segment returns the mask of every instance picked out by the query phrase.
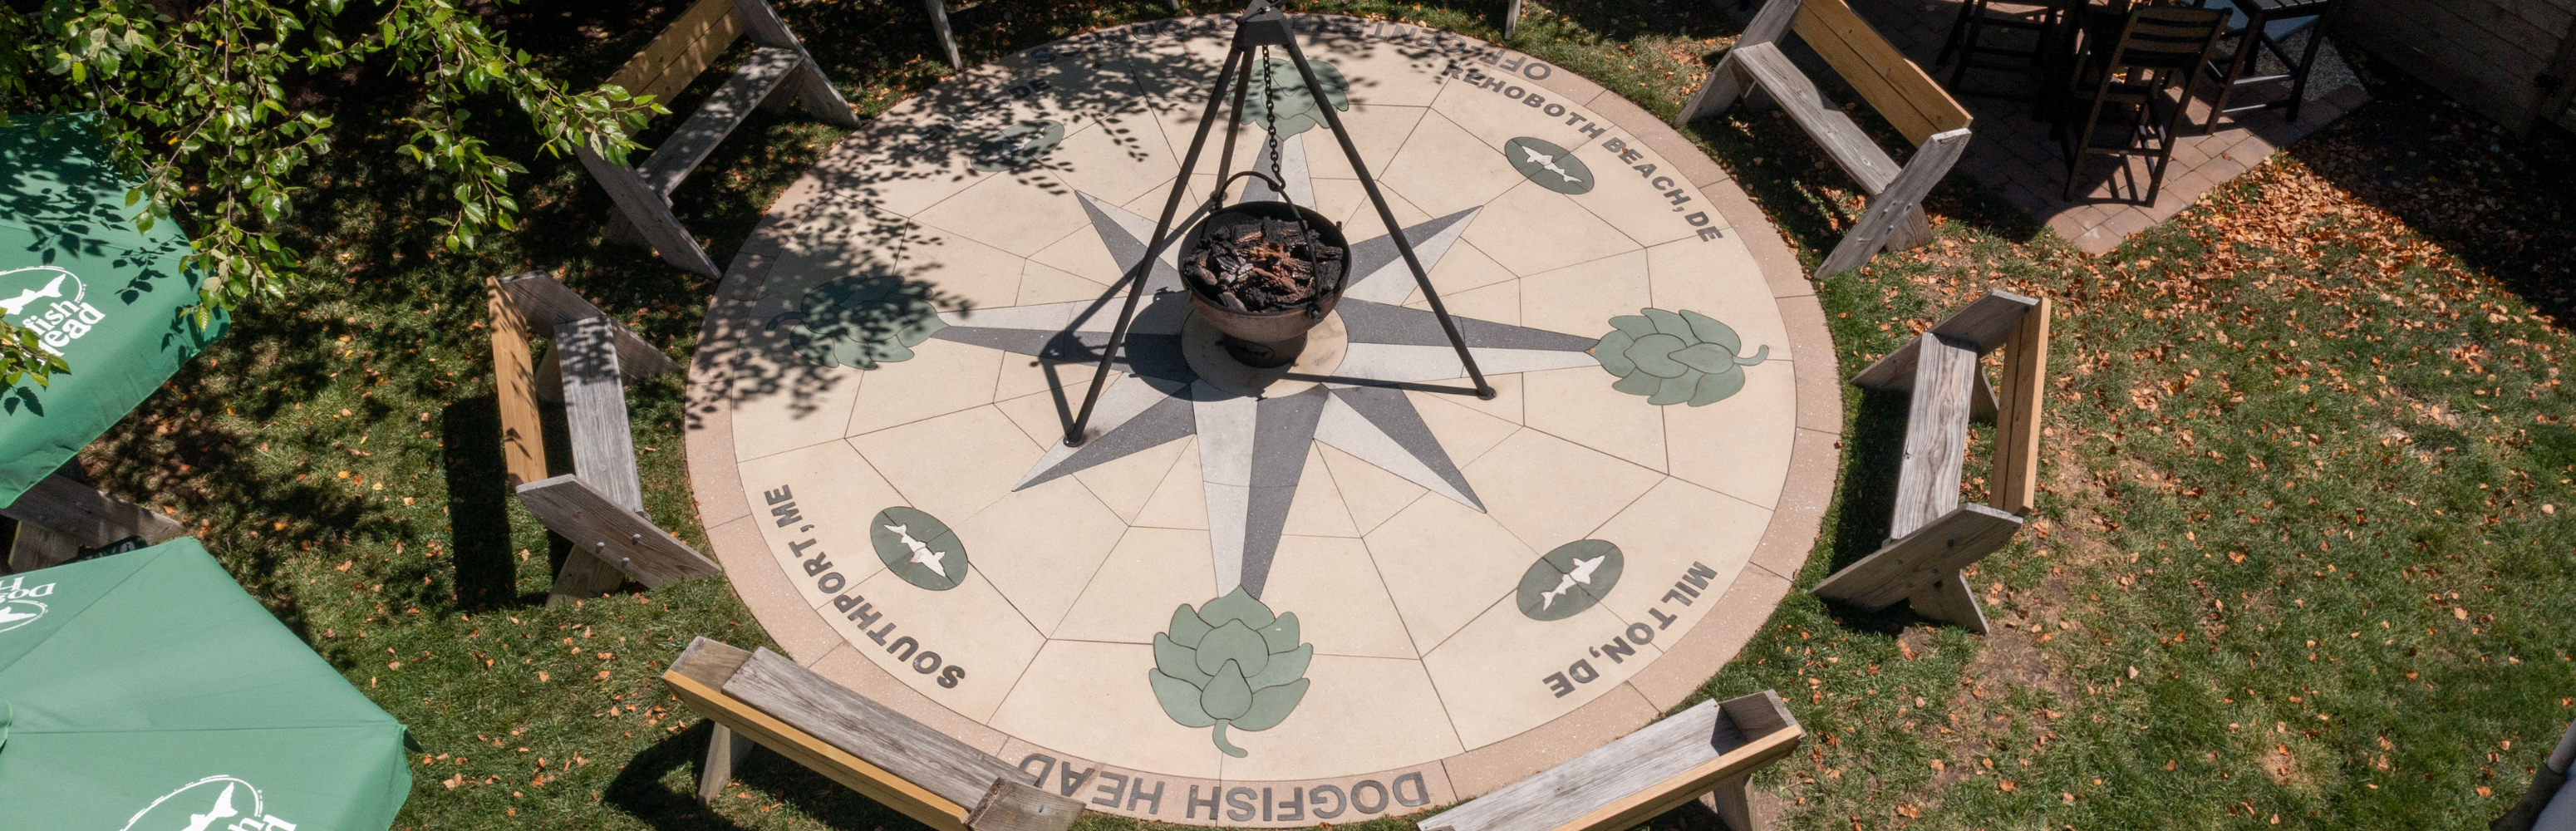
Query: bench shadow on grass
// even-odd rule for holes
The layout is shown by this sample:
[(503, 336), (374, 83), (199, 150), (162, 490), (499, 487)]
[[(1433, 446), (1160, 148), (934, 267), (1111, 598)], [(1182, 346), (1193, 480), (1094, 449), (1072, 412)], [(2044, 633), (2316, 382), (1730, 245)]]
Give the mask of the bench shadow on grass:
[[(702, 721), (637, 753), (602, 794), (602, 801), (621, 812), (662, 831), (733, 831), (744, 826), (697, 802), (695, 785), (702, 773), (713, 722)], [(739, 810), (754, 810), (776, 804), (836, 829), (918, 829), (918, 822), (763, 747), (747, 755), (720, 802), (742, 806)], [(676, 787), (667, 781), (680, 772), (687, 783)]]
[(454, 560), (456, 597), (459, 607), (476, 612), (517, 603), (509, 507), (513, 492), (505, 477), (497, 397), (488, 393), (450, 403), (442, 414), (445, 483), (451, 514), (450, 546)]
[[(1844, 435), (1845, 459), (1834, 525), (1826, 531), (1830, 551), (1827, 568), (1813, 575), (1815, 582), (1870, 555), (1883, 545), (1890, 531), (1911, 399), (1907, 392), (1862, 390), (1854, 424)], [(1839, 624), (1852, 631), (1894, 634), (1906, 626), (1928, 621), (1902, 602), (1875, 612), (1840, 603), (1829, 603)]]

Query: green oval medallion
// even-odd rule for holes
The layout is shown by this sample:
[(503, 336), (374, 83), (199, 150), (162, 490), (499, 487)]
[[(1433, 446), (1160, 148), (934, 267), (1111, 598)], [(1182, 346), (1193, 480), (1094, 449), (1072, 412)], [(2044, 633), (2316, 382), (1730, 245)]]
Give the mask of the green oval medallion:
[(969, 566), (967, 553), (955, 533), (939, 520), (924, 512), (908, 507), (896, 506), (879, 511), (870, 521), (869, 536), (882, 562), (894, 573), (915, 586), (941, 592), (954, 587), (964, 578)]
[(1503, 149), (1509, 163), (1526, 178), (1543, 187), (1562, 194), (1577, 195), (1590, 191), (1596, 183), (1593, 174), (1584, 163), (1567, 150), (1552, 143), (1532, 137), (1518, 137), (1508, 140)]
[(1584, 539), (1562, 545), (1547, 553), (1531, 566), (1519, 583), (1517, 602), (1522, 613), (1535, 620), (1552, 621), (1571, 617), (1593, 606), (1615, 586), (1623, 570), (1624, 556), (1616, 545), (1599, 539)]

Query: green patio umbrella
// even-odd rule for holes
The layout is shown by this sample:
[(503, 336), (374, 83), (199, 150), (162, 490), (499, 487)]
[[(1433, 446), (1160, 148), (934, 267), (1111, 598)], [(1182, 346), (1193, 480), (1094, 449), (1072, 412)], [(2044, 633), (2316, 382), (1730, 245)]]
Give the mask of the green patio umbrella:
[(197, 304), (201, 274), (179, 267), (191, 244), (174, 222), (159, 222), (148, 232), (138, 232), (125, 197), (135, 182), (110, 165), (91, 115), (13, 118), (0, 131), (0, 320), (38, 333), (44, 344), (71, 365), (43, 387), (28, 379), (0, 392), (0, 507), (11, 503), (123, 417), (225, 328), (226, 318), (218, 313), (203, 331), (185, 309)]
[(366, 698), (244, 591), (192, 537), (134, 551), (0, 578), (0, 828), (120, 831), (381, 831), (389, 826), (410, 789), (404, 727)]

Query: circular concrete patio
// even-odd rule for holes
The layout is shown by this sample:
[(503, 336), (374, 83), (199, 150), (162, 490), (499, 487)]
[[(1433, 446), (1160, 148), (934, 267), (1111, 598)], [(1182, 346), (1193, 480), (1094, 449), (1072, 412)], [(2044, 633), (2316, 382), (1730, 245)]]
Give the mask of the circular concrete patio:
[[(1568, 71), (1469, 38), (1385, 21), (1301, 17), (1305, 53), (1349, 81), (1342, 121), (1499, 395), (1480, 401), (1330, 131), (1281, 106), (1279, 164), (1288, 198), (1340, 221), (1353, 244), (1350, 293), (1324, 329), (1331, 354), (1274, 379), (1212, 367), (1165, 255), (1082, 447), (1061, 446), (1118, 309), (1111, 286), (1142, 257), (1227, 46), (1230, 19), (1211, 15), (1082, 34), (971, 70), (898, 106), (844, 139), (773, 207), (722, 283), (690, 374), (689, 463), (712, 548), (759, 622), (798, 662), (1028, 771), (1035, 782), (1109, 812), (1197, 825), (1300, 826), (1410, 812), (1480, 794), (1627, 733), (1680, 702), (1742, 647), (1803, 564), (1833, 479), (1841, 405), (1829, 337), (1797, 262), (1720, 168), (1643, 110)], [(1270, 167), (1261, 129), (1247, 124), (1235, 164)], [(1218, 137), (1186, 191), (1183, 213), (1206, 195)]]

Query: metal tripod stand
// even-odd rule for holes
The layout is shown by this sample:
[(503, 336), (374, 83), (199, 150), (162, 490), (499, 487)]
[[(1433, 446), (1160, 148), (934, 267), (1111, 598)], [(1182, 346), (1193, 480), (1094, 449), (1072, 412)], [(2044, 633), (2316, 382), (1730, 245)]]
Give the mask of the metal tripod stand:
[[(1085, 430), (1136, 313), (1153, 263), (1179, 237), (1172, 225), (1219, 110), (1231, 89), (1233, 103), (1210, 206), (1221, 203), (1231, 175), (1236, 133), (1241, 124), (1255, 51), (1267, 46), (1283, 47), (1303, 82), (1307, 94), (1321, 96), (1323, 87), (1299, 47), (1288, 16), (1270, 0), (1253, 0), (1238, 18), (1231, 48), (1213, 86), (1199, 124), (1143, 256), (1123, 277), (1128, 293), (1078, 414), (1066, 433), (1064, 444), (1072, 448), (1086, 442)], [(1332, 105), (1319, 100), (1317, 109), (1345, 155), (1390, 238), (1442, 326), (1481, 399), (1492, 399), (1497, 393), (1487, 381), (1392, 212)], [(1284, 182), (1270, 181), (1272, 192), (1285, 194)], [(1365, 275), (1345, 275), (1346, 280)]]

